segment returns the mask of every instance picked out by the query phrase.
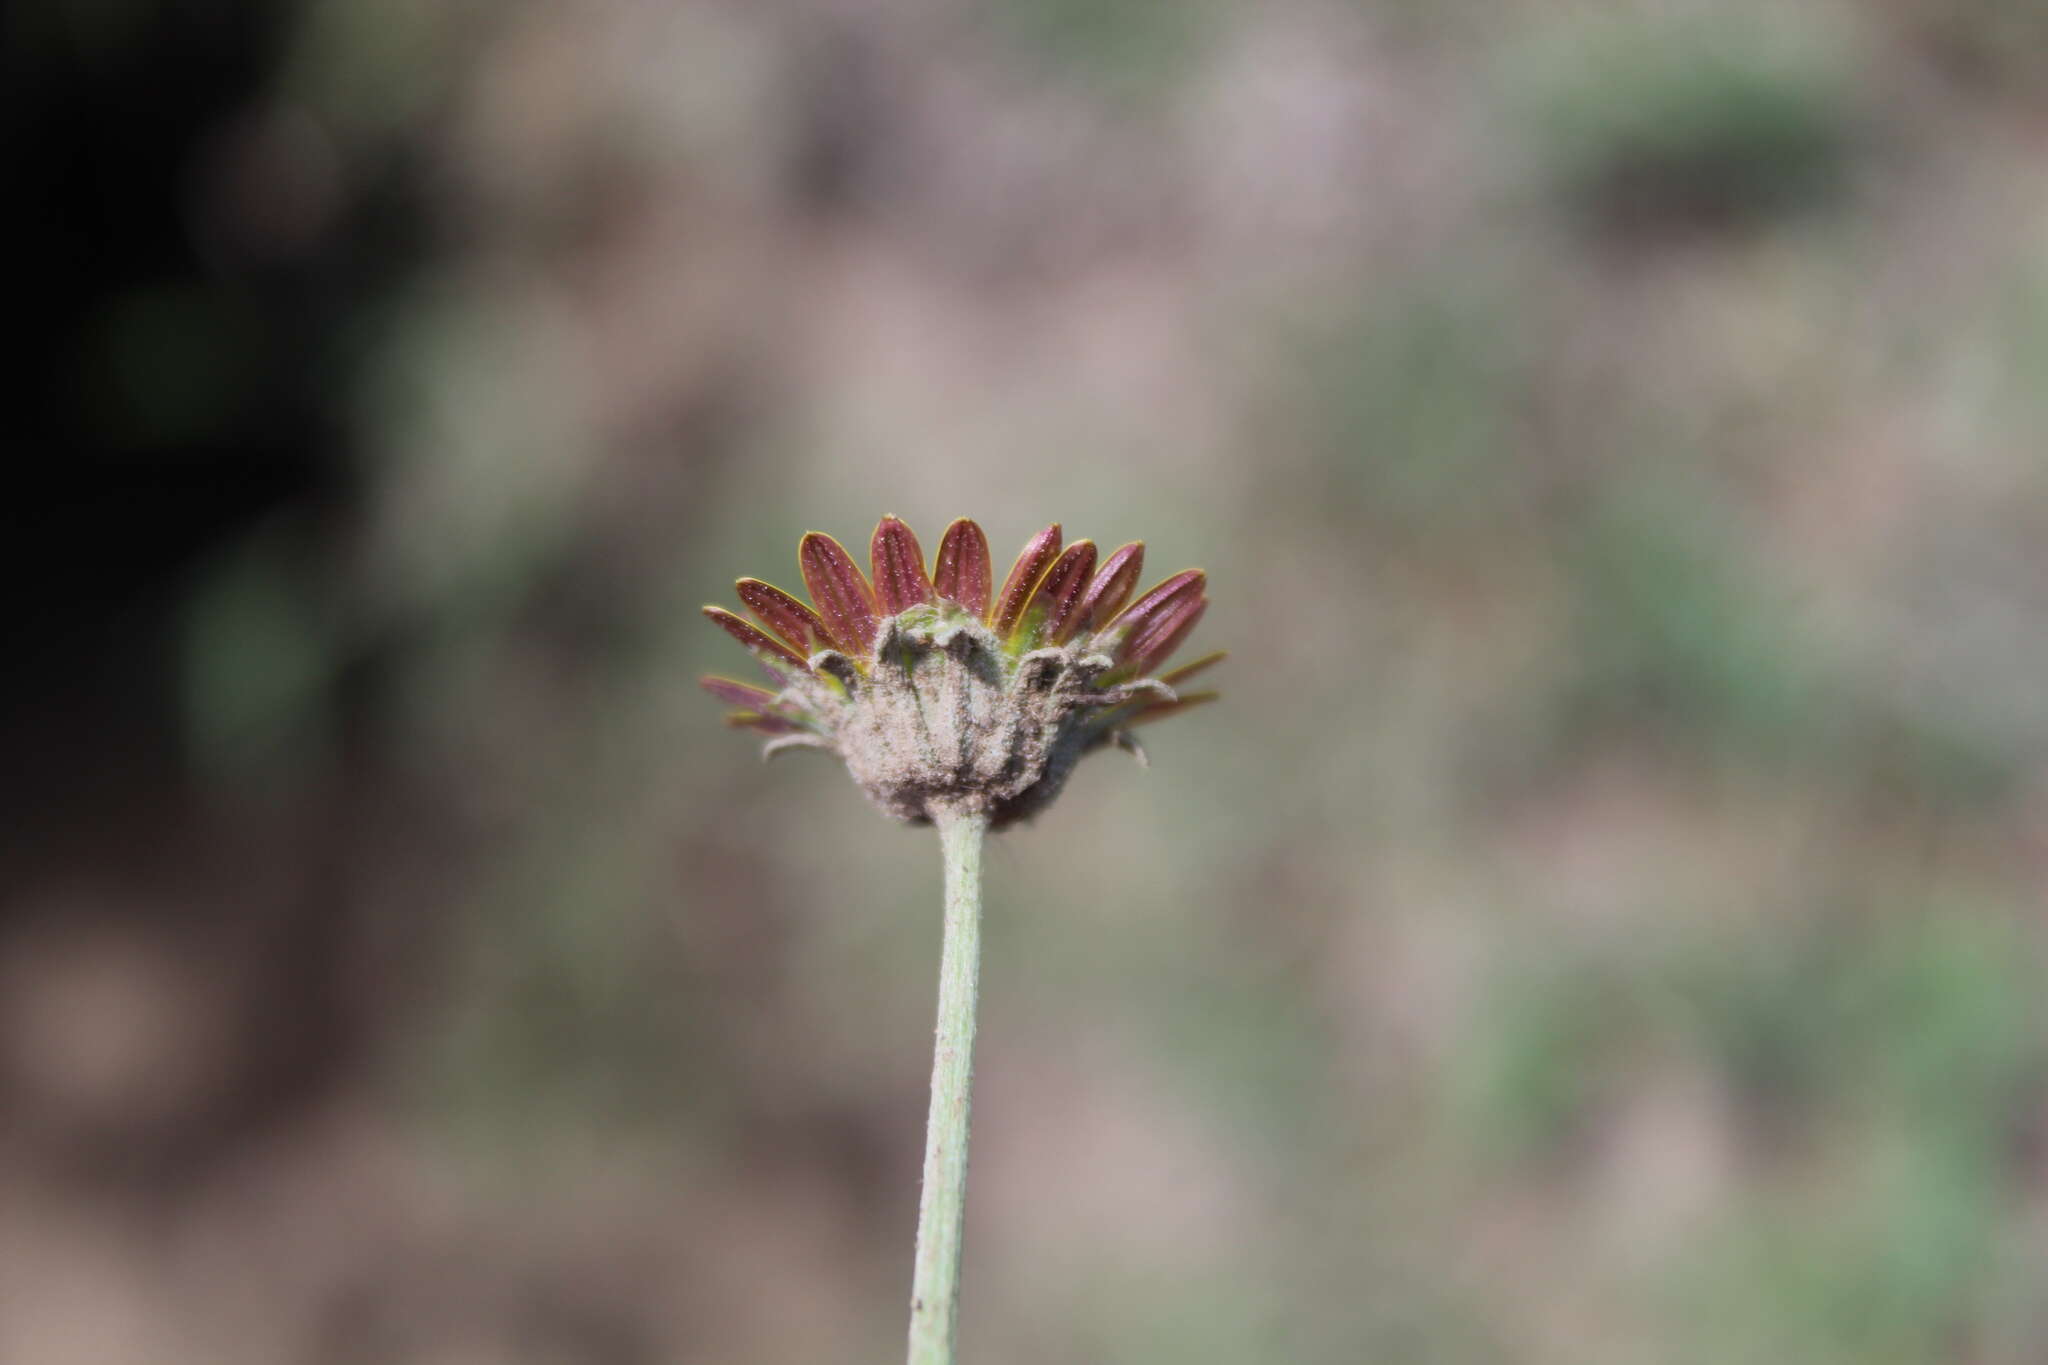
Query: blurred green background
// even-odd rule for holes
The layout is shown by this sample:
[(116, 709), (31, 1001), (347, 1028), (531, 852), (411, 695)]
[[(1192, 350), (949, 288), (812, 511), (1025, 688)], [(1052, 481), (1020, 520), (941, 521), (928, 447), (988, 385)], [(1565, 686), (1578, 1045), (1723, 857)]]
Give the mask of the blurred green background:
[(804, 753), (764, 766), (694, 679), (747, 665), (695, 611), (747, 574), (794, 586), (797, 536), (979, 517), (1003, 558), (1043, 523), (1210, 572), (1213, 607), (1190, 651), (1227, 647), (1223, 702), (1147, 732), (1152, 767), (1091, 758), (1057, 807), (993, 846), (962, 1354), (974, 1362), (2011, 1365), (2048, 1360), (2048, 1027), (2039, 1005), (2048, 860), (2048, 6), (2033, 0), (1432, 5), (1406, 0), (1023, 0), (147, 3), (33, 6), (6, 21), (27, 367), (9, 523), (0, 961), (0, 1361), (37, 1365), (710, 1365), (895, 1359), (902, 1343), (938, 942), (936, 841), (874, 815), (834, 763)]

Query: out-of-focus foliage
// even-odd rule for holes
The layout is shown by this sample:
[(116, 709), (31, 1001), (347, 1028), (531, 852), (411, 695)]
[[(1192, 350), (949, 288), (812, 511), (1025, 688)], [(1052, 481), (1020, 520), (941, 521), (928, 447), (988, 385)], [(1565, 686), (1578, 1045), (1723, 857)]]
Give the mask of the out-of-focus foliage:
[(2048, 880), (2048, 409), (2048, 166), (2040, 156), (2039, 6), (1868, 0), (1812, 5), (1114, 4), (308, 3), (286, 6), (50, 6), (10, 23), (9, 91), (37, 136), (10, 171), (39, 243), (24, 331), (42, 339), (19, 443), (59, 490), (19, 497), (9, 554), (8, 847), (0, 878), (0, 1358), (47, 1365), (886, 1360), (901, 1337), (936, 959), (936, 849), (874, 815), (835, 767), (800, 754), (763, 767), (693, 680), (745, 667), (695, 610), (747, 572), (793, 584), (797, 535), (973, 515), (1006, 545), (1045, 524), (1209, 571), (1222, 703), (1150, 733), (1151, 767), (1087, 764), (1057, 808), (993, 846), (963, 1348), (978, 1361), (2031, 1364), (2048, 1353), (2048, 1025), (2037, 1004)]
[(1847, 188), (1863, 121), (1838, 31), (1802, 31), (1795, 16), (1768, 23), (1744, 23), (1710, 12), (1649, 17), (1622, 7), (1615, 16), (1564, 22), (1534, 45), (1525, 100), (1542, 141), (1536, 169), (1589, 224), (1614, 230), (1727, 231), (1836, 201)]

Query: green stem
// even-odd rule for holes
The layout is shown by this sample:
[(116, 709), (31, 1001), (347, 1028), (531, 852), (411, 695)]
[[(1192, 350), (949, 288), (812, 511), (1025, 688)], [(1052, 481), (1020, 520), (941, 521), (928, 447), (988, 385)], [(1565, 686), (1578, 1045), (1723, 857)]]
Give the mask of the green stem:
[(945, 902), (935, 1048), (914, 1271), (908, 1355), (909, 1365), (953, 1365), (958, 1295), (958, 1275), (963, 1222), (980, 945), (981, 893), (981, 850), (989, 819), (983, 814), (943, 813), (936, 818), (944, 858)]

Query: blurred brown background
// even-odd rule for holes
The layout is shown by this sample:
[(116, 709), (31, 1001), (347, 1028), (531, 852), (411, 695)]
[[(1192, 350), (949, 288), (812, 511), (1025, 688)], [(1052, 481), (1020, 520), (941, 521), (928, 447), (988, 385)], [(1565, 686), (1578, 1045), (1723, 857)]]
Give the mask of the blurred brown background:
[(994, 846), (962, 1349), (973, 1362), (2010, 1363), (2048, 1360), (2048, 1041), (2038, 1001), (2048, 854), (2048, 5), (2036, 0), (1616, 4), (1205, 0), (55, 1), (5, 19), (14, 320), (0, 754), (0, 1360), (10, 1365), (630, 1365), (891, 1360), (901, 1349), (938, 938), (935, 841), (879, 819), (832, 764), (803, 754), (763, 767), (694, 679), (746, 663), (695, 611), (746, 573), (793, 584), (797, 535), (979, 516), (1004, 554), (1043, 523), (1210, 571), (1223, 703), (1150, 731), (1151, 770), (1094, 758), (1056, 809)]

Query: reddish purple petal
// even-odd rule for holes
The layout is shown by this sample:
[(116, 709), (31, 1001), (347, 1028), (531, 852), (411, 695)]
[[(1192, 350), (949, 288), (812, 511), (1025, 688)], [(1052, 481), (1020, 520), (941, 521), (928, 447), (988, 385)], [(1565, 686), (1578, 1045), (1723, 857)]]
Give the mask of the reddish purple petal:
[(775, 705), (775, 694), (767, 689), (718, 676), (707, 676), (700, 679), (700, 685), (712, 695), (730, 704), (755, 710), (766, 711)]
[(829, 535), (811, 531), (800, 543), (800, 566), (806, 585), (828, 632), (843, 652), (863, 658), (868, 654), (877, 625), (872, 593), (864, 576), (843, 547)]
[(1061, 526), (1055, 522), (1029, 541), (1013, 566), (989, 615), (988, 622), (998, 638), (1007, 642), (1019, 624), (1025, 607), (1042, 576), (1058, 554), (1061, 542)]
[(1134, 635), (1129, 646), (1129, 655), (1137, 676), (1148, 676), (1184, 642), (1207, 609), (1207, 600), (1198, 596), (1180, 599), (1154, 617), (1147, 627)]
[(959, 518), (949, 526), (939, 547), (934, 567), (933, 584), (937, 595), (962, 605), (978, 617), (986, 617), (992, 581), (991, 557), (985, 534), (977, 523), (967, 518)]
[(1144, 550), (1143, 542), (1132, 542), (1113, 552), (1096, 573), (1093, 581), (1083, 593), (1073, 613), (1070, 635), (1097, 628), (1111, 620), (1129, 598), (1135, 587), (1142, 569)]
[(1169, 686), (1176, 686), (1228, 657), (1226, 651), (1217, 651), (1201, 657), (1160, 676), (1157, 680)]
[(913, 606), (929, 603), (932, 599), (932, 585), (926, 574), (921, 549), (914, 534), (903, 522), (892, 516), (885, 516), (878, 525), (871, 541), (871, 567), (878, 608), (883, 615), (894, 615)]
[(800, 673), (808, 672), (807, 662), (787, 647), (728, 610), (715, 606), (705, 606), (702, 610), (705, 615), (741, 643), (778, 677), (791, 670)]
[(806, 656), (830, 645), (830, 638), (820, 618), (809, 606), (781, 589), (757, 579), (744, 578), (735, 583), (739, 597), (761, 622), (799, 653)]
[(1149, 723), (1216, 700), (1220, 695), (1216, 690), (1184, 695), (1172, 702), (1160, 702), (1147, 707), (1123, 723), (1126, 727)]
[(1133, 657), (1135, 644), (1161, 614), (1178, 608), (1183, 603), (1200, 599), (1205, 586), (1205, 574), (1199, 570), (1184, 570), (1163, 581), (1141, 597), (1112, 621), (1105, 631), (1119, 661)]
[(1084, 540), (1067, 547), (1046, 572), (1025, 608), (1023, 620), (1034, 645), (1063, 642), (1071, 630), (1075, 607), (1092, 579), (1097, 551), (1092, 541)]

